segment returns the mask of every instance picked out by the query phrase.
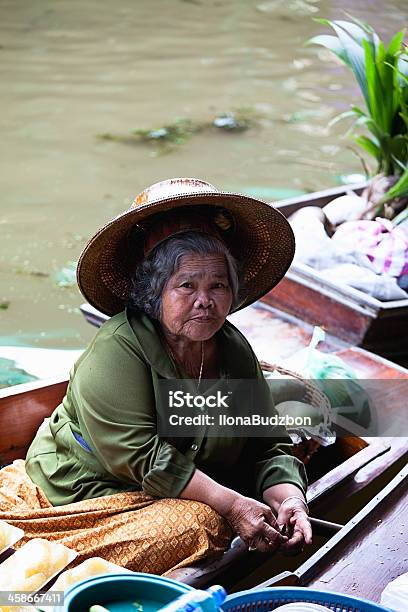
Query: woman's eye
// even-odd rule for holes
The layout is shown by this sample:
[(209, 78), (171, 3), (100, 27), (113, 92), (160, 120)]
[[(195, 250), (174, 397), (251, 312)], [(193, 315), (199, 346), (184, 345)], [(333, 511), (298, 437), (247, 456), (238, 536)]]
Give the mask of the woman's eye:
[(182, 283), (180, 286), (184, 288), (192, 288), (192, 283), (185, 281), (187, 282)]
[(226, 288), (226, 285), (223, 283), (219, 282), (214, 284), (214, 288), (218, 289), (220, 288), (224, 288), (222, 289)]

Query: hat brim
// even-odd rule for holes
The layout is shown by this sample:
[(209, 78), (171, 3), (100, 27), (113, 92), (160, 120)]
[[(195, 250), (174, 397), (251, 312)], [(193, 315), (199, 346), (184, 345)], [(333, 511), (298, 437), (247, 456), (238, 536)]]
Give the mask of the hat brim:
[(209, 192), (205, 193), (183, 194), (140, 205), (123, 213), (104, 226), (89, 240), (80, 257), (77, 268), (77, 279), (80, 290), (89, 303), (100, 311), (111, 316), (123, 310), (128, 300), (130, 288), (130, 277), (137, 264), (143, 257), (143, 245), (129, 249), (129, 237), (133, 227), (154, 214), (187, 206), (213, 206), (225, 208), (232, 213), (236, 223), (236, 227), (233, 238), (227, 243), (233, 256), (237, 258), (242, 269), (242, 282), (239, 302), (232, 312), (242, 309), (255, 301), (272, 289), (284, 276), (293, 260), (295, 249), (295, 239), (290, 224), (283, 215), (270, 204), (244, 195), (220, 192)]

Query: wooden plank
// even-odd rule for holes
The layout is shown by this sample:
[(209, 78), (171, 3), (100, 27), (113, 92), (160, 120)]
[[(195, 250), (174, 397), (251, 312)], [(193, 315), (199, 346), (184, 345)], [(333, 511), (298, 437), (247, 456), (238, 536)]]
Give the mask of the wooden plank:
[(336, 354), (344, 360), (348, 365), (352, 367), (359, 379), (366, 379), (389, 380), (395, 379), (399, 380), (408, 379), (408, 370), (405, 368), (385, 358), (358, 347), (349, 347), (337, 351)]
[(45, 392), (46, 388), (51, 393), (56, 389), (59, 384), (68, 384), (68, 378), (64, 376), (62, 377), (57, 377), (49, 379), (43, 379), (21, 384), (11, 386), (0, 389), (0, 405), (6, 405), (11, 402), (13, 397), (22, 397), (35, 396), (39, 393), (43, 397), (43, 401), (47, 402), (47, 395)]
[(370, 313), (374, 316), (383, 315), (388, 317), (392, 316), (392, 311), (396, 309), (400, 310), (408, 308), (408, 298), (384, 302), (370, 295), (350, 286), (342, 285), (337, 284), (334, 279), (332, 280), (322, 277), (319, 271), (305, 264), (299, 262), (292, 265), (289, 270), (289, 273), (296, 274), (296, 280), (301, 279), (304, 284), (310, 287), (314, 287), (335, 298), (346, 305), (352, 306), (362, 312)]
[[(334, 279), (332, 280), (322, 277), (319, 271), (301, 262), (292, 264), (288, 274), (292, 276), (298, 282), (302, 282), (306, 287), (313, 288), (336, 300), (346, 306), (354, 308), (358, 312), (376, 317), (379, 312), (383, 310), (384, 303), (377, 299), (350, 286), (340, 285), (336, 283)], [(407, 300), (400, 300), (388, 303), (395, 304), (399, 306), (404, 305)]]
[(325, 279), (316, 280), (317, 273), (306, 275), (303, 270), (299, 272), (300, 266), (294, 265), (280, 283), (260, 300), (275, 308), (280, 309), (312, 324), (322, 325), (329, 332), (349, 343), (362, 345), (369, 350), (393, 357), (407, 354), (408, 338), (408, 299), (388, 302), (381, 302), (354, 289), (334, 285)]
[[(364, 492), (369, 490), (373, 496), (383, 485), (382, 482), (388, 482), (402, 466), (407, 463), (408, 455), (408, 438), (383, 438), (381, 442), (390, 444), (390, 449), (377, 457), (375, 457), (365, 465), (359, 469), (349, 478), (345, 478), (330, 490), (323, 493), (319, 498), (316, 506), (311, 506), (314, 513), (325, 517), (327, 513), (332, 514), (334, 510), (341, 503), (345, 505), (345, 509), (347, 509), (347, 500), (358, 499), (364, 502), (367, 498)], [(309, 486), (309, 490), (316, 485), (313, 483)]]
[(308, 286), (291, 271), (273, 290), (262, 297), (261, 301), (275, 308), (283, 310), (313, 325), (322, 326), (331, 333), (345, 341), (355, 344), (359, 344), (363, 342), (369, 328), (375, 317), (369, 313), (358, 312), (351, 304), (347, 304), (319, 288)]
[(384, 496), (380, 494), (360, 513), (350, 522), (349, 533), (345, 530), (340, 545), (335, 543), (330, 547), (330, 559), (337, 559), (333, 566), (326, 554), (324, 563), (319, 562), (317, 567), (311, 566), (309, 561), (296, 572), (301, 583), (312, 588), (343, 592), (352, 595), (358, 595), (374, 601), (379, 601), (381, 594), (387, 583), (408, 570), (408, 482), (406, 468), (389, 486)]
[[(347, 496), (353, 495), (365, 488), (369, 484), (384, 474), (389, 468), (408, 457), (408, 438), (401, 437), (399, 438), (382, 438), (382, 442), (390, 444), (390, 450), (370, 462), (358, 470), (349, 484), (348, 489)], [(345, 491), (343, 496), (346, 496)]]
[(317, 481), (309, 486), (307, 493), (307, 499), (312, 508), (324, 497), (332, 494), (335, 489), (341, 484), (348, 480), (359, 470), (364, 466), (370, 463), (373, 459), (383, 455), (390, 449), (390, 445), (379, 440), (371, 444), (358, 452), (353, 456), (349, 458), (340, 465), (333, 469), (323, 476)]
[(38, 381), (7, 388), (0, 391), (0, 464), (9, 463), (16, 459), (23, 459), (29, 446), (33, 439), (38, 428), (45, 418), (49, 416), (61, 401), (64, 396), (68, 383), (67, 379), (55, 379), (51, 381)]

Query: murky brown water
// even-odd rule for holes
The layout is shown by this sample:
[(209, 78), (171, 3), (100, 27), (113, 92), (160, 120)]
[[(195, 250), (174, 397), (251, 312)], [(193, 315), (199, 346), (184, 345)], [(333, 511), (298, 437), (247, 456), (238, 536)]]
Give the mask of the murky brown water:
[[(329, 53), (302, 44), (311, 36), (324, 30), (312, 17), (343, 18), (343, 8), (368, 21), (388, 36), (404, 26), (408, 11), (407, 0), (214, 0), (85, 1), (59, 0), (1, 0), (0, 5), (1, 150), (0, 259), (0, 300), (11, 302), (7, 310), (0, 309), (0, 343), (65, 348), (83, 347), (94, 332), (76, 310), (82, 299), (75, 288), (57, 288), (53, 275), (69, 261), (76, 259), (87, 237), (100, 225), (125, 208), (137, 192), (150, 183), (172, 176), (199, 176), (225, 189), (266, 191), (271, 197), (335, 185), (336, 175), (362, 171), (359, 162), (339, 139), (346, 126), (326, 131), (328, 119), (349, 105), (355, 87), (347, 72), (329, 59)], [(167, 155), (158, 155), (157, 147), (99, 140), (96, 135), (106, 132), (125, 135), (134, 129), (159, 127), (181, 116), (196, 121), (211, 121), (217, 113), (248, 106), (260, 114), (259, 125), (239, 135), (213, 129), (199, 134)]]

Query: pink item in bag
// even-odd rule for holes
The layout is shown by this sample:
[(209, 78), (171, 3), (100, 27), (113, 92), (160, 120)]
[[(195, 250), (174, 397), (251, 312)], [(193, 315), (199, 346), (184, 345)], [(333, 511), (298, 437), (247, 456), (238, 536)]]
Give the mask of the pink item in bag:
[(386, 219), (378, 217), (374, 220), (364, 220), (344, 222), (337, 230), (332, 238), (337, 247), (349, 251), (350, 249), (357, 250), (368, 257), (371, 268), (378, 274), (385, 274), (394, 278), (398, 278), (408, 273), (408, 228), (406, 223), (394, 226), (392, 222)]

